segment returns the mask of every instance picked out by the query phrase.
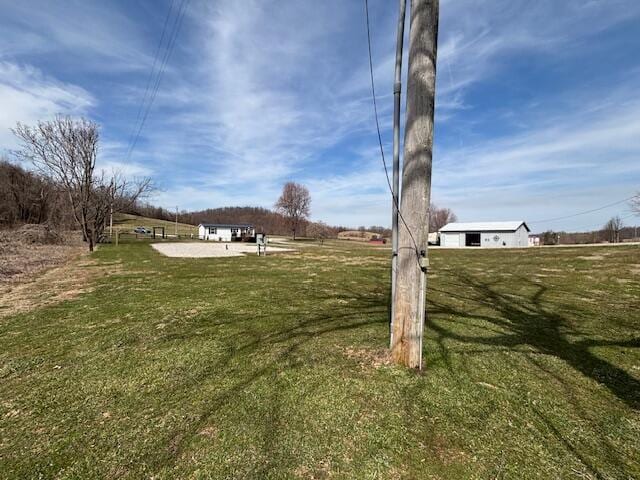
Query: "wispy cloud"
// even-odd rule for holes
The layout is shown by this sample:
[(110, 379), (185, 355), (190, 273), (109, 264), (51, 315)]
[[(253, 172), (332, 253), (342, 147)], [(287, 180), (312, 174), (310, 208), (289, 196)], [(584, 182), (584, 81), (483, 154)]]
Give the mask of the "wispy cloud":
[[(328, 71), (322, 69), (322, 63), (329, 63), (339, 55), (326, 40), (340, 22), (339, 13), (332, 11), (320, 2), (305, 6), (278, 8), (267, 2), (229, 3), (223, 8), (212, 8), (210, 18), (205, 28), (210, 32), (207, 51), (211, 66), (211, 78), (207, 93), (213, 122), (211, 126), (218, 145), (224, 180), (228, 182), (276, 179), (298, 174), (305, 164), (321, 150), (330, 146), (348, 131), (359, 127), (353, 111), (359, 106), (353, 100), (343, 103), (335, 97), (333, 90), (336, 81)], [(316, 20), (310, 25), (306, 23), (304, 29), (290, 29), (290, 25), (299, 25), (311, 16)]]
[[(122, 70), (141, 70), (150, 66), (152, 59), (139, 25), (135, 24), (129, 15), (114, 7), (113, 3), (93, 2), (51, 2), (43, 0), (20, 2), (3, 2), (2, 11), (4, 18), (8, 20), (0, 31), (0, 58), (14, 59), (24, 55), (52, 55), (67, 68), (74, 70), (91, 69), (103, 72)], [(157, 12), (149, 11), (146, 18), (154, 18)], [(72, 52), (72, 55), (60, 55), (61, 52)]]
[[(446, 204), (457, 210), (463, 219), (521, 218), (526, 211), (530, 220), (570, 214), (631, 195), (638, 186), (640, 177), (640, 99), (630, 103), (604, 101), (596, 108), (592, 105), (574, 111), (549, 113), (537, 128), (531, 128), (520, 134), (479, 142), (457, 149), (444, 150), (434, 165), (434, 194)], [(557, 228), (557, 224), (541, 223), (533, 226), (538, 229)], [(612, 213), (602, 212), (590, 217), (595, 223), (597, 215)]]
[(438, 84), (438, 95), (445, 104), (453, 95), (478, 82), (490, 79), (507, 71), (512, 60), (517, 60), (525, 55), (535, 62), (541, 57), (558, 60), (581, 52), (585, 41), (623, 22), (631, 22), (640, 18), (640, 3), (623, 0), (601, 1), (568, 0), (560, 2), (549, 0), (530, 2), (519, 0), (499, 0), (492, 2), (484, 2), (481, 6), (474, 0), (451, 0), (442, 2), (440, 26), (440, 44), (438, 54), (439, 79)]
[(10, 130), (18, 122), (32, 124), (42, 119), (50, 118), (59, 113), (68, 114), (81, 114), (96, 103), (95, 98), (88, 92), (80, 86), (60, 82), (44, 74), (39, 70), (30, 66), (23, 66), (13, 63), (0, 61), (0, 127), (0, 145), (6, 149), (16, 146), (16, 141)]

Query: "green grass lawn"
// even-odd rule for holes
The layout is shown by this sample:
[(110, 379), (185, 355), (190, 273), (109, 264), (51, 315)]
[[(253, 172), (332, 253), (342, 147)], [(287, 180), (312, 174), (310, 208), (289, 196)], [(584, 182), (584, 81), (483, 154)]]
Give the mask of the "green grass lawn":
[(102, 247), (77, 267), (92, 270), (93, 285), (64, 302), (0, 319), (0, 478), (156, 478), (357, 478), (592, 478), (623, 479), (640, 477), (640, 249), (635, 247), (474, 251), (432, 251), (423, 373), (387, 365), (385, 351), (388, 339), (388, 249), (326, 241), (325, 246), (303, 245), (301, 254), (207, 259), (171, 259), (160, 256), (148, 244), (134, 243)]

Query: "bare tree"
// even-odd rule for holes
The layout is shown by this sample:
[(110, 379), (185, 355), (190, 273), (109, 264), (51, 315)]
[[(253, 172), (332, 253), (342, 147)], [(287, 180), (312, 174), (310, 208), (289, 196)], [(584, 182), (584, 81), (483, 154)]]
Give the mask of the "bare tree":
[(605, 232), (608, 240), (612, 243), (619, 243), (620, 239), (620, 231), (623, 226), (623, 222), (619, 216), (614, 216), (604, 225), (603, 229)]
[(275, 205), (277, 211), (286, 217), (293, 235), (293, 239), (295, 240), (298, 229), (302, 222), (309, 216), (310, 212), (311, 197), (308, 189), (303, 185), (293, 182), (288, 182), (284, 185), (282, 193)]
[(320, 243), (323, 244), (325, 239), (331, 237), (331, 231), (330, 227), (326, 224), (321, 221), (319, 222), (315, 222), (309, 224), (306, 231), (307, 235), (313, 238), (320, 240)]
[(89, 244), (89, 250), (93, 251), (95, 244), (102, 239), (106, 219), (112, 210), (118, 212), (127, 205), (131, 205), (142, 195), (150, 190), (150, 179), (130, 183), (117, 173), (107, 176), (104, 172), (96, 173), (96, 164), (99, 141), (99, 129), (97, 124), (83, 118), (79, 119), (58, 116), (53, 121), (42, 121), (32, 127), (18, 123), (13, 132), (21, 140), (22, 148), (15, 152), (19, 159), (31, 161), (40, 172), (61, 184), (70, 203), (74, 218), (82, 232), (83, 238)]
[(455, 222), (457, 221), (457, 217), (451, 209), (447, 208), (440, 208), (433, 204), (432, 204), (429, 210), (429, 232), (437, 232), (448, 223)]

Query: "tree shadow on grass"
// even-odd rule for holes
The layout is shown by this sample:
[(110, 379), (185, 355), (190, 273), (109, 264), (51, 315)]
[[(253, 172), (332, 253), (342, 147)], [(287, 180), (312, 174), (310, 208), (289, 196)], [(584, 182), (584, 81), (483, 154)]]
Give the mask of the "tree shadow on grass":
[[(468, 292), (465, 296), (429, 287), (427, 321), (426, 328), (435, 333), (441, 355), (449, 369), (453, 372), (449, 356), (452, 350), (444, 344), (447, 339), (479, 346), (470, 350), (464, 349), (465, 353), (496, 351), (519, 351), (530, 364), (559, 383), (576, 412), (586, 420), (589, 416), (567, 381), (535, 358), (539, 354), (549, 355), (561, 360), (583, 375), (606, 387), (614, 396), (634, 410), (640, 407), (640, 382), (621, 368), (593, 354), (590, 349), (594, 347), (609, 346), (624, 348), (640, 348), (640, 338), (613, 340), (582, 339), (571, 340), (584, 334), (574, 328), (569, 320), (558, 312), (561, 306), (545, 299), (547, 288), (526, 278), (510, 279), (520, 284), (527, 284), (533, 293), (527, 298), (500, 292), (498, 288), (501, 281), (488, 282), (482, 281), (464, 272), (451, 272), (457, 289)], [(558, 440), (573, 455), (597, 478), (604, 478), (596, 467), (562, 433), (556, 424), (535, 406), (530, 406), (532, 412)], [(614, 467), (624, 469), (624, 464), (614, 446), (604, 436), (596, 440), (609, 457), (617, 459)], [(479, 335), (459, 333), (454, 329), (461, 325), (479, 330)], [(434, 321), (431, 316), (447, 316), (447, 320)]]
[[(224, 337), (225, 351), (196, 373), (168, 390), (165, 394), (182, 396), (221, 375), (234, 375), (235, 383), (216, 392), (207, 404), (187, 426), (176, 429), (168, 439), (166, 451), (149, 453), (144, 463), (159, 469), (175, 467), (183, 453), (220, 410), (228, 406), (254, 384), (266, 378), (274, 377), (274, 390), (262, 402), (268, 405), (269, 415), (259, 420), (261, 433), (256, 436), (256, 443), (265, 459), (251, 474), (264, 477), (283, 467), (278, 462), (278, 444), (285, 435), (287, 408), (283, 407), (283, 397), (276, 387), (278, 372), (312, 364), (317, 360), (306, 360), (305, 346), (332, 333), (355, 331), (376, 324), (385, 324), (388, 319), (386, 285), (367, 292), (349, 291), (343, 284), (340, 295), (316, 295), (312, 304), (322, 306), (312, 311), (284, 312), (278, 315), (279, 321), (271, 328), (259, 328), (259, 322), (273, 319), (274, 313), (260, 313), (248, 319), (245, 315), (230, 316), (222, 322), (215, 320), (210, 325), (233, 324), (236, 331)], [(454, 331), (452, 323), (435, 322), (428, 316), (427, 328), (436, 333), (442, 357), (451, 370), (450, 350), (444, 341), (450, 339), (491, 349), (547, 354), (562, 360), (584, 375), (601, 383), (618, 398), (634, 409), (638, 407), (639, 382), (623, 370), (591, 353), (590, 348), (600, 346), (639, 347), (640, 339), (622, 340), (569, 340), (581, 333), (573, 330), (570, 321), (554, 310), (554, 305), (545, 299), (546, 287), (521, 278), (517, 282), (528, 282), (533, 291), (529, 298), (515, 297), (498, 291), (498, 282), (483, 282), (467, 274), (451, 272), (459, 290), (469, 293), (462, 295), (430, 288), (429, 302), (429, 314), (453, 316), (452, 322), (468, 325), (465, 320), (483, 322), (474, 326), (481, 331), (478, 336)], [(561, 442), (597, 476), (598, 472), (562, 435), (552, 421), (536, 410), (535, 414)], [(342, 301), (339, 307), (322, 304), (328, 299)], [(250, 362), (253, 366), (239, 368), (241, 362)], [(254, 360), (261, 355), (265, 355), (265, 361), (261, 363)], [(300, 394), (313, 395), (313, 388)], [(178, 338), (185, 339), (191, 334), (186, 333)], [(614, 450), (607, 443), (606, 450)]]
[[(297, 368), (301, 363), (313, 365), (314, 360), (305, 359), (304, 347), (310, 343), (330, 334), (351, 331), (377, 324), (383, 324), (389, 320), (386, 315), (388, 298), (377, 288), (366, 292), (351, 291), (344, 287), (341, 294), (331, 296), (330, 300), (339, 300), (345, 302), (337, 309), (327, 307), (311, 312), (291, 312), (278, 314), (281, 327), (274, 327), (272, 331), (252, 328), (261, 319), (244, 315), (233, 316), (225, 322), (213, 322), (213, 325), (232, 324), (238, 327), (237, 331), (223, 339), (227, 347), (225, 354), (214, 360), (196, 374), (192, 375), (166, 392), (167, 395), (184, 394), (199, 387), (224, 372), (235, 372), (236, 382), (212, 396), (206, 407), (187, 427), (176, 430), (168, 440), (166, 452), (149, 452), (143, 462), (156, 468), (165, 468), (176, 465), (183, 451), (191, 442), (210, 422), (213, 416), (257, 382), (287, 369)], [(262, 445), (262, 452), (268, 460), (258, 471), (251, 473), (261, 478), (279, 466), (275, 459), (278, 441), (286, 424), (285, 412), (282, 407), (282, 394), (275, 389), (264, 401), (269, 403), (269, 415), (258, 422), (264, 424), (262, 438), (255, 440)], [(256, 368), (237, 369), (237, 362), (250, 361), (252, 356), (263, 354), (267, 359)], [(319, 303), (329, 298), (316, 298)], [(311, 395), (313, 391), (305, 391), (305, 395)], [(266, 314), (265, 319), (273, 316)], [(185, 340), (188, 335), (179, 338)]]
[[(557, 305), (543, 301), (548, 288), (524, 278), (519, 278), (517, 282), (529, 284), (535, 292), (527, 299), (519, 298), (499, 292), (491, 283), (483, 282), (465, 273), (455, 273), (454, 275), (463, 287), (471, 291), (468, 297), (457, 297), (465, 302), (464, 310), (434, 299), (428, 295), (428, 312), (437, 315), (443, 314), (459, 318), (482, 320), (491, 327), (492, 335), (475, 336), (457, 333), (435, 322), (428, 315), (426, 327), (437, 333), (440, 346), (444, 349), (443, 342), (447, 338), (463, 342), (505, 348), (511, 350), (521, 347), (529, 347), (538, 352), (559, 358), (584, 375), (602, 384), (613, 394), (633, 409), (640, 408), (640, 382), (624, 370), (593, 354), (589, 349), (600, 346), (612, 346), (634, 348), (640, 348), (640, 338), (620, 340), (603, 340), (587, 339), (572, 341), (568, 339), (581, 333), (573, 330), (570, 322), (557, 311)], [(499, 315), (494, 316), (478, 313), (468, 313), (488, 308), (495, 311)], [(448, 292), (430, 289), (444, 296), (452, 296)]]

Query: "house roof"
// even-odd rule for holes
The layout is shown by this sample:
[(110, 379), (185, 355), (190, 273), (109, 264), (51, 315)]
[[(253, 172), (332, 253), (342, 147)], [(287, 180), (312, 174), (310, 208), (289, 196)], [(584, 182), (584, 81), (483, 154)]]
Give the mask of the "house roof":
[(516, 231), (520, 226), (524, 225), (527, 232), (531, 231), (524, 221), (500, 221), (498, 222), (455, 222), (447, 224), (438, 231), (443, 232), (493, 232)]
[(222, 224), (206, 223), (202, 223), (198, 225), (206, 228), (209, 227), (217, 227), (221, 228), (230, 227), (236, 228), (237, 227), (242, 227), (246, 228), (248, 227), (253, 228), (253, 224)]

